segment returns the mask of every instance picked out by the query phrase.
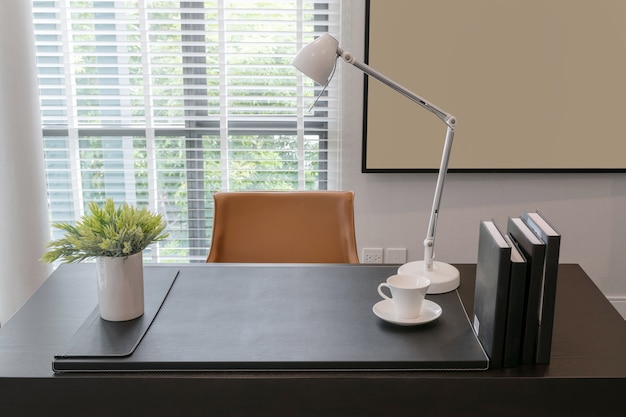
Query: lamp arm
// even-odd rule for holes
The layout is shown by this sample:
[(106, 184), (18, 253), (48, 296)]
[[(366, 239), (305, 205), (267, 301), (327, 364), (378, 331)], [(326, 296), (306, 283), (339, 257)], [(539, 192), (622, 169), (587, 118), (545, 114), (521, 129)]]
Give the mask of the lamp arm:
[(430, 272), (433, 268), (435, 236), (440, 204), (441, 200), (443, 187), (448, 167), (454, 135), (454, 128), (448, 126), (438, 175), (433, 203), (430, 216), (426, 239), (424, 241), (424, 257), (425, 269)]
[(445, 123), (450, 128), (454, 129), (456, 122), (456, 118), (428, 101), (399, 84), (395, 82), (376, 70), (366, 64), (356, 60), (350, 52), (344, 52), (341, 48), (337, 48), (337, 55), (343, 58), (345, 62), (349, 63), (361, 70), (363, 72), (381, 82), (407, 98), (433, 113)]
[(447, 125), (447, 131), (439, 170), (426, 238), (424, 241), (424, 266), (427, 271), (432, 271), (433, 269), (435, 236), (439, 210), (442, 194), (443, 187), (448, 167), (454, 135), (454, 131), (456, 123), (456, 118), (421, 97), (395, 82), (369, 66), (355, 59), (353, 55), (348, 52), (343, 51), (341, 48), (337, 48), (337, 55), (342, 57), (344, 61), (351, 64), (370, 76), (391, 88), (434, 114)]

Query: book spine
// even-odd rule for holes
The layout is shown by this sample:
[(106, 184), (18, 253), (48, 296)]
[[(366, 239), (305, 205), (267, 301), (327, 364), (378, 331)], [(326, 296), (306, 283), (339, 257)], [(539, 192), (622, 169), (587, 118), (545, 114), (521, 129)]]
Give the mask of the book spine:
[(508, 234), (505, 238), (511, 247), (511, 262), (509, 286), (508, 312), (507, 318), (503, 364), (504, 367), (514, 367), (519, 365), (521, 360), (521, 355), (522, 333), (525, 310), (524, 303), (525, 299), (526, 269), (527, 265), (525, 259), (516, 246)]
[(560, 234), (545, 218), (540, 212), (534, 213), (525, 213), (522, 218), (528, 226), (545, 244), (545, 258), (542, 285), (541, 300), (539, 315), (539, 326), (537, 338), (536, 362), (542, 364), (549, 363), (551, 353), (552, 335), (556, 297), (559, 258), (560, 254), (560, 242), (561, 238)]
[(537, 338), (539, 329), (539, 314), (544, 266), (545, 250), (545, 244), (539, 240), (529, 228), (524, 224), (520, 218), (510, 218), (507, 227), (508, 232), (517, 244), (526, 258), (527, 262), (527, 275), (525, 303), (525, 315), (523, 327), (522, 356), (522, 363), (534, 363), (536, 359)]

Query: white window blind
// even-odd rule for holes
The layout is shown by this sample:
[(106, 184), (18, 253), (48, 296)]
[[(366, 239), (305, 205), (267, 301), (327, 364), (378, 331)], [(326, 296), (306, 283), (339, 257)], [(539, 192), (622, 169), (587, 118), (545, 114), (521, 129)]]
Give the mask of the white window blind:
[(33, 1), (37, 64), (51, 222), (76, 220), (83, 214), (88, 203), (110, 197), (118, 202), (126, 201), (161, 213), (167, 222), (170, 238), (145, 252), (145, 260), (164, 262), (203, 261), (209, 251), (212, 221), (212, 195), (215, 191), (333, 189), (339, 176), (338, 111), (337, 79), (333, 81), (311, 113), (309, 108), (322, 87), (296, 72), (290, 63), (297, 51), (325, 31), (339, 36), (339, 0), (213, 1), (88, 1)]

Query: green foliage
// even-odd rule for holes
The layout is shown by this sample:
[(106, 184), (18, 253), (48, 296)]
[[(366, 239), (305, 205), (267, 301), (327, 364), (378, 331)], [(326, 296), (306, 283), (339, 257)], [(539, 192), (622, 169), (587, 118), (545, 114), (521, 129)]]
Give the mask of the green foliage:
[(116, 208), (112, 199), (107, 199), (102, 209), (94, 201), (89, 204), (90, 214), (86, 214), (74, 225), (67, 223), (54, 223), (54, 227), (65, 231), (65, 237), (49, 242), (47, 246), (50, 250), (42, 257), (42, 261), (50, 263), (60, 259), (65, 263), (73, 263), (100, 256), (115, 257), (126, 257), (142, 251), (150, 244), (165, 239), (169, 233), (162, 233), (166, 225), (162, 220), (161, 215), (152, 213), (145, 208), (139, 209), (126, 203)]

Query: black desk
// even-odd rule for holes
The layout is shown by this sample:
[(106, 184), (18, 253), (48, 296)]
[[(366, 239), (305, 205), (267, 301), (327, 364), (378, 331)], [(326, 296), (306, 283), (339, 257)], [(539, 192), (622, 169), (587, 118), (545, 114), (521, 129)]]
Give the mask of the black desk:
[[(3, 415), (152, 415), (256, 415), (353, 416), (416, 415), (477, 415), (537, 416), (542, 415), (585, 416), (621, 414), (625, 405), (623, 394), (626, 390), (626, 323), (578, 265), (560, 265), (552, 356), (550, 365), (520, 367), (511, 369), (461, 372), (349, 371), (285, 372), (113, 373), (53, 375), (50, 360), (82, 324), (96, 303), (95, 280), (85, 280), (83, 276), (88, 265), (75, 265), (47, 281), (31, 299), (0, 331), (0, 409)], [(460, 265), (462, 283), (459, 291), (467, 310), (471, 313), (475, 266)], [(359, 266), (353, 268), (377, 269), (383, 277), (396, 271), (396, 266)], [(178, 266), (183, 274), (186, 266)]]

